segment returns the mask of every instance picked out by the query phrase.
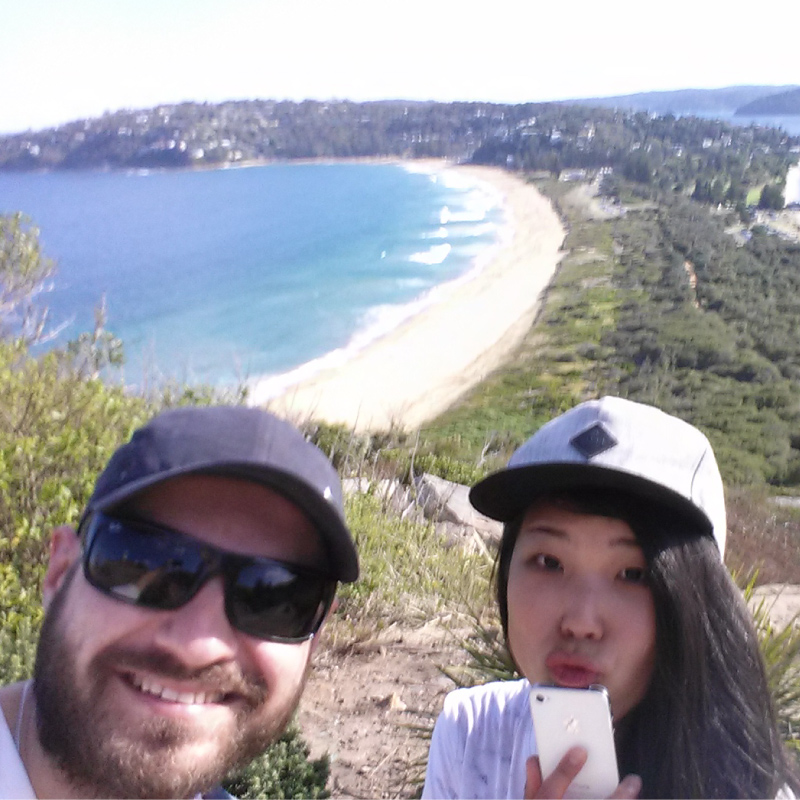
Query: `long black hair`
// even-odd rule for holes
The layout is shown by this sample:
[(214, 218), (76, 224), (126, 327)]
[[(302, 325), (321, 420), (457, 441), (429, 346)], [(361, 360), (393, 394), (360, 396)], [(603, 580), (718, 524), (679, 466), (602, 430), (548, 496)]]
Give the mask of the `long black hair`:
[[(615, 728), (620, 775), (635, 773), (643, 779), (642, 797), (701, 798), (775, 797), (785, 786), (798, 795), (800, 783), (779, 733), (753, 618), (723, 562), (713, 537), (671, 510), (626, 493), (594, 488), (578, 488), (536, 499), (555, 503), (573, 512), (618, 518), (629, 524), (645, 554), (656, 617), (656, 654), (654, 671), (645, 697)], [(505, 525), (498, 556), (496, 575), (497, 597), (504, 634), (508, 635), (507, 587), (510, 562), (523, 517)]]

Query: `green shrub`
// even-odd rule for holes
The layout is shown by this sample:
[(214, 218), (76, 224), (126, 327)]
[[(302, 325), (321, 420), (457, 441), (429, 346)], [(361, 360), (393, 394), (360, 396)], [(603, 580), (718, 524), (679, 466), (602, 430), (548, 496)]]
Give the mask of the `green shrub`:
[(15, 341), (0, 341), (0, 472), (0, 625), (4, 646), (0, 647), (0, 677), (22, 677), (30, 673), (34, 644), (41, 620), (40, 593), (50, 532), (56, 525), (75, 524), (94, 484), (94, 480), (112, 452), (147, 415), (151, 407), (145, 400), (125, 396), (121, 390), (75, 374), (66, 356), (55, 351), (37, 359), (30, 356), (25, 346)]
[[(800, 627), (797, 616), (783, 627), (777, 628), (771, 623), (769, 615), (770, 604), (763, 599), (753, 608), (758, 634), (767, 669), (768, 678), (782, 738), (794, 753), (800, 766)], [(745, 588), (745, 597), (751, 601), (755, 580), (751, 580)]]
[(236, 798), (326, 798), (330, 796), (326, 788), (329, 771), (329, 761), (327, 756), (313, 760), (309, 759), (310, 752), (295, 725), (290, 727), (283, 736), (262, 755), (253, 761), (246, 767), (223, 781), (223, 787)]
[(42, 610), (38, 597), (21, 606), (18, 601), (13, 610), (5, 610), (9, 598), (15, 595), (7, 595), (4, 582), (0, 580), (0, 599), (3, 609), (0, 613), (0, 686), (26, 679), (32, 675), (39, 629), (41, 624)]
[(491, 559), (482, 554), (466, 555), (461, 548), (448, 543), (432, 523), (405, 519), (387, 507), (387, 503), (374, 491), (350, 496), (346, 502), (347, 520), (358, 547), (361, 573), (357, 583), (344, 585), (340, 592), (341, 607), (339, 616), (348, 618), (355, 625), (367, 624), (374, 632), (380, 625), (398, 620), (427, 622), (433, 615), (466, 606), (483, 604), (487, 598)]

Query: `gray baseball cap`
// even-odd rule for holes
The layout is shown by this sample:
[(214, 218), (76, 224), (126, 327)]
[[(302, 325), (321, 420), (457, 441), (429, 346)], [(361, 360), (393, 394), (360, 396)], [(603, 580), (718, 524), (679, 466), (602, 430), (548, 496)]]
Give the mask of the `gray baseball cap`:
[(264, 410), (240, 406), (211, 406), (207, 407), (183, 407), (165, 411), (134, 432), (130, 440), (116, 451), (98, 478), (85, 513), (110, 510), (147, 488), (179, 476), (205, 474), (239, 478), (263, 485), (281, 494), (297, 506), (316, 526), (325, 544), (333, 578), (350, 583), (358, 578), (358, 558), (353, 540), (345, 523), (341, 485), (337, 472), (327, 457), (292, 425)]
[(608, 396), (582, 403), (547, 423), (513, 453), (506, 468), (490, 475), (470, 490), (470, 501), (477, 510), (493, 519), (509, 522), (525, 511), (539, 493), (579, 486), (595, 486), (622, 489), (680, 511), (693, 519), (715, 539), (720, 551), (724, 555), (727, 528), (723, 484), (714, 454), (707, 437), (695, 427), (654, 407), (617, 397)]

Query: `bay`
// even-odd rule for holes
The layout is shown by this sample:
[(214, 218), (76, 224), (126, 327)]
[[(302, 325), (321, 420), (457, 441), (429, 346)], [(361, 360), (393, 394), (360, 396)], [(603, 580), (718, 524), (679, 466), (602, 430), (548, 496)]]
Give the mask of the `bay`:
[(450, 170), (383, 163), (274, 164), (216, 171), (158, 172), (72, 172), (0, 174), (0, 212), (23, 211), (40, 230), (44, 251), (59, 264), (55, 278), (42, 300), (50, 307), (52, 324), (64, 326), (55, 343), (61, 344), (92, 328), (94, 307), (105, 297), (108, 329), (123, 340), (126, 354), (125, 382), (133, 385), (170, 378), (191, 383), (233, 384), (264, 376), (279, 376), (322, 361), (333, 352), (345, 357), (411, 316), (434, 286), (464, 275), (497, 240), (504, 222), (501, 200), (489, 187)]

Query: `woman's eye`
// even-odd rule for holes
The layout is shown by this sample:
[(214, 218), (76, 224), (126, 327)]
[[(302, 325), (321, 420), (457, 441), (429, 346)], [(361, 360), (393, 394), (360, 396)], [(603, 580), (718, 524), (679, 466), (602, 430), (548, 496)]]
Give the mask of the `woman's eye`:
[(547, 571), (558, 571), (562, 569), (561, 562), (556, 558), (550, 555), (544, 554), (537, 554), (532, 560), (535, 565), (540, 568)]
[(646, 569), (638, 567), (631, 567), (623, 569), (620, 573), (620, 578), (626, 582), (638, 584), (645, 584), (647, 581), (647, 573)]

